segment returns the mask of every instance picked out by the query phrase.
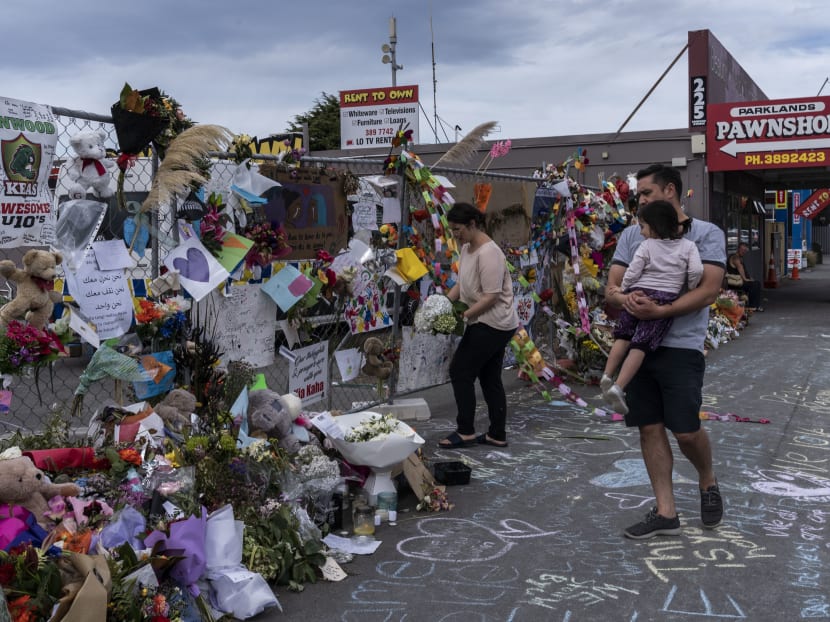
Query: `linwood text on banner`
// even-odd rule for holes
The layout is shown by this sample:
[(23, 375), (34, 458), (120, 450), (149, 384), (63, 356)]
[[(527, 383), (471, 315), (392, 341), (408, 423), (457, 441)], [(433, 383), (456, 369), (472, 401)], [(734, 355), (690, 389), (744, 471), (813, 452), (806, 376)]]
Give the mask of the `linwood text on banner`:
[(51, 241), (54, 236), (54, 220), (51, 209), (52, 196), (48, 186), (48, 179), (57, 142), (57, 133), (54, 116), (50, 107), (0, 96), (0, 155), (2, 162), (0, 169), (0, 248), (10, 248), (22, 246), (39, 246)]

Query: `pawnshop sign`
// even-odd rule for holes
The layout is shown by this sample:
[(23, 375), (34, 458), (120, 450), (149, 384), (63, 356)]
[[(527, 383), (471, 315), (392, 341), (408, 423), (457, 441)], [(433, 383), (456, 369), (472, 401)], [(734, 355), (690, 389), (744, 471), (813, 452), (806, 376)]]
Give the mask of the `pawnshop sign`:
[(830, 166), (830, 98), (826, 97), (717, 104), (710, 104), (707, 109), (707, 164), (710, 171), (746, 170), (777, 168)]

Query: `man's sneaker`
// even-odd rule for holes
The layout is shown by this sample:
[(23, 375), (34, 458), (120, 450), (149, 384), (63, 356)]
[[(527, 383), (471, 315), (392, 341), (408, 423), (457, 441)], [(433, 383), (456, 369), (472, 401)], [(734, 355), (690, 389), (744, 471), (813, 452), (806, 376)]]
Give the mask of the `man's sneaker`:
[(722, 522), (723, 510), (723, 504), (721, 495), (717, 483), (704, 490), (701, 490), (701, 519), (705, 528), (710, 529), (717, 527)]
[(660, 535), (680, 535), (680, 526), (679, 515), (672, 518), (667, 518), (658, 514), (655, 506), (646, 516), (643, 521), (637, 523), (629, 527), (624, 530), (624, 535), (629, 538), (634, 539), (646, 539)]
[(623, 390), (618, 385), (614, 384), (603, 394), (603, 396), (606, 402), (618, 413), (624, 415), (628, 414), (629, 410), (625, 400), (625, 396)]
[(605, 374), (603, 374), (600, 380), (600, 387), (603, 394), (605, 394), (613, 386), (614, 382), (612, 378)]

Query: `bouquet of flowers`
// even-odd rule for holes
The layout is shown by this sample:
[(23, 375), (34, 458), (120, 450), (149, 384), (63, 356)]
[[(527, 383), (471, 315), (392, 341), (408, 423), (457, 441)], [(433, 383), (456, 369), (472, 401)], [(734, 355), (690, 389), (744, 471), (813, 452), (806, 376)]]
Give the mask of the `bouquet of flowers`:
[(250, 269), (254, 266), (266, 267), (273, 261), (278, 260), (290, 254), (293, 250), (288, 244), (288, 236), (282, 225), (276, 225), (268, 222), (254, 224), (243, 231), (242, 235), (254, 242), (245, 259), (246, 268)]
[(399, 424), (398, 420), (392, 413), (389, 413), (378, 416), (374, 416), (367, 419), (350, 429), (345, 435), (344, 440), (348, 442), (364, 442), (382, 439), (389, 435), (397, 432)]
[(49, 329), (39, 329), (34, 326), (18, 320), (11, 320), (8, 324), (5, 334), (0, 334), (0, 374), (18, 375), (24, 372), (26, 368), (32, 368), (44, 365), (66, 354), (63, 344), (57, 334)]
[(176, 113), (174, 102), (163, 96), (159, 89), (155, 87), (140, 91), (134, 89), (126, 82), (119, 96), (119, 101), (112, 105), (111, 112), (120, 148), (124, 154), (138, 154), (152, 141), (158, 137), (171, 123), (171, 119)]
[(415, 330), (422, 333), (443, 334), (454, 334), (459, 335), (463, 334), (464, 326), (462, 315), (468, 306), (459, 301), (454, 303), (442, 294), (432, 294), (423, 302), (415, 313), (413, 318)]
[(171, 345), (176, 342), (185, 334), (188, 322), (186, 314), (190, 307), (190, 302), (179, 295), (160, 301), (154, 301), (147, 299), (139, 299), (140, 311), (135, 314), (136, 326), (135, 330), (144, 345), (157, 346)]
[[(246, 134), (238, 134), (233, 138), (232, 147), (234, 156), (233, 159), (237, 164), (241, 164), (247, 160), (249, 160), (254, 156), (252, 145), (256, 139)], [(246, 167), (250, 168), (250, 162), (248, 162)]]
[(230, 223), (230, 216), (224, 212), (225, 205), (220, 194), (215, 193), (211, 193), (207, 202), (207, 211), (202, 217), (199, 222), (200, 232), (200, 239), (203, 245), (215, 256), (219, 254), (222, 250), (223, 241), (227, 232), (225, 228)]

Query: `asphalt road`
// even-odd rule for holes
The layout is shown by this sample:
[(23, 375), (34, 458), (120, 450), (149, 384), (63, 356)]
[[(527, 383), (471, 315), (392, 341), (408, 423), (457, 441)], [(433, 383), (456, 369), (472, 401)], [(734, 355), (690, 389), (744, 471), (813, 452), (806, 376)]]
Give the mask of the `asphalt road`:
[[(481, 446), (460, 450), (438, 450), (436, 441), (453, 429), (454, 407), (448, 386), (422, 393), (431, 405), (432, 418), (414, 425), (427, 440), (424, 453), (429, 462), (461, 460), (473, 469), (470, 484), (447, 488), (455, 508), (435, 515), (414, 511), (414, 495), (401, 494), (398, 525), (378, 528), (378, 552), (342, 565), (348, 576), (344, 581), (314, 583), (298, 594), (275, 589), (284, 611), (270, 610), (254, 619), (261, 621), (283, 620), (371, 622), (453, 622), (749, 620), (774, 621), (830, 618), (830, 469), (830, 265), (819, 265), (796, 281), (784, 280), (778, 289), (764, 291), (766, 312), (755, 314), (739, 338), (708, 354), (704, 411), (770, 420), (770, 424), (712, 420), (703, 422), (713, 441), (714, 458), (726, 509), (724, 523), (714, 531), (701, 530), (696, 473), (684, 459), (676, 458), (674, 478), (682, 529), (681, 535), (634, 542), (622, 537), (622, 529), (640, 518), (653, 503), (635, 431), (566, 402), (546, 403), (538, 392), (515, 379), (515, 372), (504, 372), (510, 389), (509, 447), (502, 450)], [(572, 386), (595, 407), (597, 387)]]

